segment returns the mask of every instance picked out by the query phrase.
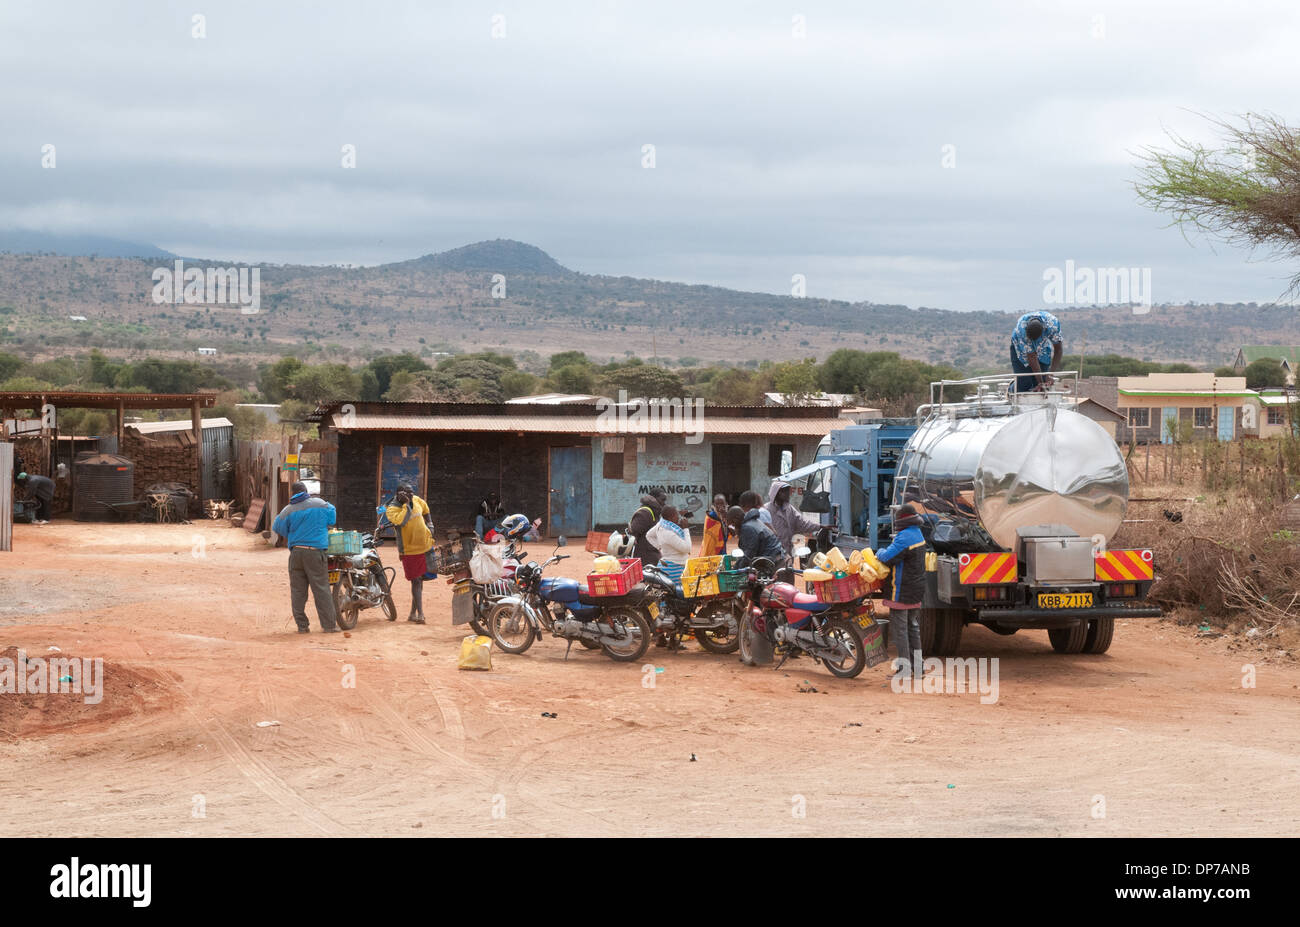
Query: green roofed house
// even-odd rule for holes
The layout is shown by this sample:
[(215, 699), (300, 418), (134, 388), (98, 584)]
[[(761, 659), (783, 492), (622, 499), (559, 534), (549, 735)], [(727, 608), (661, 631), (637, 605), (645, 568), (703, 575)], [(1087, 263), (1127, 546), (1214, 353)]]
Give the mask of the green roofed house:
[(1300, 367), (1300, 346), (1272, 345), (1242, 345), (1239, 350), (1232, 365), (1235, 371), (1242, 373), (1250, 363), (1262, 359), (1275, 359), (1281, 362), (1287, 374), (1287, 383), (1293, 386), (1296, 382), (1296, 372)]
[(1215, 438), (1222, 441), (1231, 441), (1243, 432), (1243, 406), (1257, 399), (1257, 394), (1247, 388), (1245, 377), (1218, 377), (1211, 373), (1172, 374), (1160, 373), (1137, 377), (1121, 377), (1117, 379), (1119, 409), (1127, 415), (1127, 424), (1120, 426), (1125, 436), (1136, 443), (1168, 443), (1185, 438), (1200, 440)]

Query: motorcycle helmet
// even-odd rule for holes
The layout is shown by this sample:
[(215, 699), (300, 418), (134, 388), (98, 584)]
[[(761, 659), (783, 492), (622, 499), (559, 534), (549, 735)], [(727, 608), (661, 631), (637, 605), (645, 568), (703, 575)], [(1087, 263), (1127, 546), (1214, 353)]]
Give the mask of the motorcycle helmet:
[(531, 524), (524, 514), (512, 514), (504, 519), (497, 527), (497, 531), (510, 540), (521, 540), (531, 528)]
[(611, 534), (607, 547), (607, 552), (612, 556), (619, 558), (626, 558), (632, 556), (632, 551), (635, 545), (635, 538), (616, 531)]

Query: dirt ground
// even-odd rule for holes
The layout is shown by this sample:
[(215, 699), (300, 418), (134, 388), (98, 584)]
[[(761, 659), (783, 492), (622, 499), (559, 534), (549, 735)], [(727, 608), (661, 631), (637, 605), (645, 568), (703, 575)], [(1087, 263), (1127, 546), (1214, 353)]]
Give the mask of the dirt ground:
[[(1041, 631), (1003, 637), (968, 627), (962, 656), (999, 658), (998, 700), (984, 705), (979, 694), (896, 694), (883, 685), (887, 663), (845, 682), (804, 658), (773, 671), (691, 648), (676, 654), (653, 648), (636, 665), (619, 663), (547, 638), (522, 657), (495, 654), (492, 672), (457, 671), (461, 630), (450, 625), (449, 587), (439, 581), (426, 591), (428, 626), (384, 622), (376, 609), (364, 612), (352, 636), (295, 633), (289, 610), (285, 551), (223, 524), (108, 526), (57, 521), (48, 526), (15, 525), (15, 552), (0, 555), (0, 651), (21, 647), (28, 655), (102, 658), (106, 674), (104, 702), (63, 711), (31, 696), (0, 695), (0, 829), (11, 835), (1219, 835), (1295, 835), (1300, 826), (1300, 667), (1291, 659), (1161, 620), (1122, 623), (1106, 656), (1057, 656)], [(591, 556), (571, 546), (568, 574), (584, 573)], [(1256, 664), (1256, 688), (1242, 688), (1243, 664)], [(410, 599), (404, 582), (396, 595), (403, 619)]]

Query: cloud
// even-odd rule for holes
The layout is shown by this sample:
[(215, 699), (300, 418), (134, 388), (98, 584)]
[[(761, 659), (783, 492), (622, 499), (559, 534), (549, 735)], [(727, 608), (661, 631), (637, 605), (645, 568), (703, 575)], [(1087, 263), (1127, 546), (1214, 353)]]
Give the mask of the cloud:
[[(816, 295), (961, 308), (1016, 308), (1038, 304), (1042, 269), (1065, 261), (1153, 267), (1157, 299), (1267, 300), (1277, 295), (1279, 275), (1244, 254), (1189, 244), (1134, 202), (1132, 152), (1173, 130), (1212, 137), (1196, 112), (1295, 111), (1289, 50), (1300, 40), (1300, 12), (1287, 3), (1255, 3), (1248, 18), (1174, 2), (1131, 2), (1098, 12), (1096, 3), (932, 3), (892, 8), (851, 2), (652, 4), (593, 2), (443, 6), (399, 2), (294, 4), (203, 3), (207, 38), (191, 38), (191, 11), (159, 5), (11, 5), (0, 11), (0, 223), (147, 240), (179, 253), (245, 260), (372, 263), (399, 260), (485, 238), (514, 237), (537, 244), (574, 269), (786, 292), (790, 274), (805, 267)], [(40, 148), (57, 145), (58, 168), (40, 169)], [(340, 168), (342, 145), (356, 145), (357, 169)], [(505, 13), (506, 38), (492, 39), (492, 14)], [(644, 144), (655, 145), (656, 168), (641, 168)], [(806, 39), (791, 36), (795, 13), (805, 16)]]

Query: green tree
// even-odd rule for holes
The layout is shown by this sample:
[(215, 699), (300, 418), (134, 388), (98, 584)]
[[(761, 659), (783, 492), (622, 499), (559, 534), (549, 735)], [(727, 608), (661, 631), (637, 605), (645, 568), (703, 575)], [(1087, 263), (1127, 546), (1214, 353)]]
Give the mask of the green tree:
[(1247, 365), (1244, 372), (1247, 388), (1254, 390), (1282, 387), (1286, 385), (1286, 372), (1279, 359), (1267, 358), (1261, 358)]
[(847, 349), (840, 349), (833, 352), (826, 360), (819, 373), (819, 380), (823, 389), (828, 392), (854, 394), (860, 394), (864, 392), (869, 381), (872, 364), (871, 355), (859, 350)]
[(553, 373), (561, 368), (572, 365), (593, 366), (583, 351), (562, 351), (550, 356), (548, 370)]
[[(1135, 188), (1140, 202), (1171, 217), (1175, 225), (1242, 248), (1266, 250), (1275, 258), (1293, 262), (1300, 259), (1300, 132), (1271, 115), (1245, 114), (1236, 125), (1222, 119), (1209, 120), (1224, 138), (1221, 144), (1214, 148), (1171, 134), (1172, 149), (1144, 148)], [(1288, 292), (1300, 289), (1300, 272), (1292, 276)]]
[(360, 394), (360, 376), (344, 364), (322, 364), (299, 369), (293, 376), (289, 386), (290, 397), (309, 403), (317, 404), (358, 398)]
[(285, 356), (266, 368), (259, 379), (259, 389), (266, 402), (279, 403), (290, 396), (290, 384), (296, 374), (306, 366), (304, 362), (293, 356)]
[[(383, 355), (372, 360), (362, 372), (362, 386), (361, 399), (377, 399), (389, 390), (393, 375), (399, 372), (421, 372), (431, 370), (430, 366), (418, 356), (410, 353)], [(372, 378), (365, 375), (369, 372)]]
[(531, 374), (524, 371), (506, 371), (499, 380), (504, 399), (510, 399), (533, 394), (538, 380)]
[(596, 388), (597, 374), (595, 368), (587, 364), (572, 363), (552, 370), (548, 378), (548, 383), (554, 391), (562, 393), (577, 394), (592, 394)]
[(621, 389), (627, 391), (628, 398), (671, 398), (684, 396), (684, 385), (681, 378), (677, 373), (652, 365), (637, 363), (618, 366), (603, 373), (598, 380), (598, 387), (602, 393), (613, 396)]
[(24, 366), (25, 362), (22, 358), (8, 353), (0, 353), (0, 381), (5, 381), (16, 375), (18, 371)]
[(795, 404), (802, 402), (818, 391), (818, 368), (814, 358), (807, 358), (802, 361), (777, 364), (773, 381), (776, 391), (786, 395), (789, 401)]
[(763, 385), (755, 372), (733, 368), (725, 371), (711, 381), (707, 397), (713, 402), (722, 405), (760, 405), (764, 402)]

